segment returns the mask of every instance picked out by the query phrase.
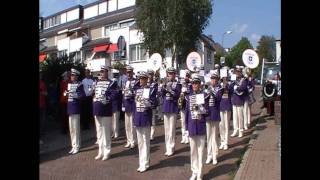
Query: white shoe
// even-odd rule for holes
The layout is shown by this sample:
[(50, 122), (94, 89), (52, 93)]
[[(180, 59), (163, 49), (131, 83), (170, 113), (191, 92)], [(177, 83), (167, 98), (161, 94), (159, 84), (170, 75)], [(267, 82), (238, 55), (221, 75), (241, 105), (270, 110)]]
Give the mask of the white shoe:
[(95, 160), (97, 160), (101, 158), (102, 158), (103, 155), (102, 154), (98, 154), (95, 158)]
[(68, 153), (71, 154), (73, 153), (74, 149), (73, 147)]
[(172, 156), (174, 153), (175, 152), (170, 152), (166, 155), (168, 156)]
[(73, 154), (77, 154), (79, 151), (79, 149), (75, 149), (72, 153)]
[(163, 155), (168, 156), (168, 152), (164, 152), (166, 153)]
[(130, 147), (132, 149), (136, 146), (133, 144), (131, 144)]
[(186, 143), (186, 139), (183, 135), (182, 137), (181, 144), (185, 144)]
[(223, 150), (227, 150), (228, 149), (228, 145), (224, 145), (223, 148)]
[(128, 148), (130, 147), (130, 144), (128, 143), (123, 147)]
[(140, 171), (141, 173), (145, 172), (148, 168), (146, 166), (145, 168), (141, 168)]
[(185, 144), (188, 144), (189, 142), (189, 140), (187, 136), (185, 139)]
[(196, 180), (197, 176), (197, 175), (193, 173), (189, 180)]
[(137, 170), (139, 173), (141, 171), (141, 167), (140, 166)]
[(235, 137), (237, 133), (237, 131), (234, 131), (231, 135), (231, 137)]
[(207, 158), (206, 162), (204, 163), (209, 164), (212, 160), (212, 158)]
[(201, 180), (203, 179), (199, 176), (198, 175), (196, 180)]
[(217, 159), (213, 159), (212, 163), (214, 164), (212, 165), (216, 165), (217, 163)]
[(243, 132), (240, 131), (239, 134), (238, 138), (239, 136), (240, 138), (243, 137)]
[(248, 130), (248, 128), (246, 127), (244, 127), (244, 130)]
[(98, 140), (94, 143), (97, 145), (98, 145)]
[(222, 142), (221, 145), (219, 147), (220, 150), (223, 149), (224, 144)]
[(102, 161), (104, 161), (108, 159), (109, 159), (110, 156), (108, 155), (104, 155), (102, 159)]

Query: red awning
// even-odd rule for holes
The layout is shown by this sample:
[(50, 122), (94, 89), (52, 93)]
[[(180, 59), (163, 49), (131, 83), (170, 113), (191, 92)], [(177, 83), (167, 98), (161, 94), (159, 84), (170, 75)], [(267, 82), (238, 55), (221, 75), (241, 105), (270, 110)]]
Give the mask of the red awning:
[(116, 51), (118, 51), (118, 47), (117, 44), (110, 44), (108, 50), (107, 48), (107, 53), (112, 53)]
[(40, 63), (44, 61), (45, 61), (46, 57), (46, 54), (40, 54), (39, 57), (39, 61)]
[(99, 52), (106, 51), (109, 46), (110, 45), (103, 45), (99, 46), (96, 46), (93, 50), (93, 52)]

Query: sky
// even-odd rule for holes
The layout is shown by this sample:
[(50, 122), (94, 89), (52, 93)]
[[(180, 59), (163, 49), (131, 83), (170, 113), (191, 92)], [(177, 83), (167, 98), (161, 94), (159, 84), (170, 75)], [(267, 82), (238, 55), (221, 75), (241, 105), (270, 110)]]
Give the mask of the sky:
[[(209, 24), (204, 31), (204, 34), (213, 36), (213, 40), (221, 44), (223, 33), (229, 30), (233, 32), (224, 36), (223, 46), (226, 48), (230, 48), (236, 44), (242, 37), (247, 37), (255, 48), (259, 40), (262, 35), (266, 35), (273, 36), (277, 39), (281, 39), (281, 0), (213, 0), (213, 12), (209, 20)], [(40, 0), (40, 15), (44, 17), (79, 4), (84, 5), (98, 0)]]

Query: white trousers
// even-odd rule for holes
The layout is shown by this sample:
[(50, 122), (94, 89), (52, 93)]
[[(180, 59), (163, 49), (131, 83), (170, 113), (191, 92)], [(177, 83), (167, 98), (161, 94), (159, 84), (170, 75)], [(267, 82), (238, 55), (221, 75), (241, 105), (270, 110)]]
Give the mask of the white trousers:
[(164, 124), (165, 136), (166, 152), (169, 153), (173, 153), (175, 145), (175, 129), (177, 114), (171, 113), (164, 113)]
[(243, 106), (234, 106), (232, 107), (233, 109), (233, 131), (235, 132), (239, 131), (243, 131)]
[(210, 159), (216, 159), (218, 155), (218, 139), (219, 123), (221, 122), (217, 121), (206, 121), (206, 125), (207, 143), (207, 158)]
[(221, 111), (220, 114), (221, 120), (219, 126), (219, 130), (220, 134), (221, 144), (226, 145), (228, 145), (228, 140), (229, 128), (229, 124), (231, 112), (229, 111)]
[(115, 111), (117, 112), (113, 112), (112, 117), (112, 134), (117, 137), (118, 137), (119, 133), (119, 111)]
[(244, 127), (246, 127), (246, 128), (250, 125), (251, 119), (251, 107), (248, 102), (249, 101), (245, 101), (243, 110), (244, 118)]
[(102, 155), (107, 156), (110, 154), (111, 150), (111, 125), (112, 117), (99, 116), (95, 116), (95, 119), (97, 123), (97, 126), (100, 132), (98, 138), (99, 150), (98, 154), (104, 154)]
[(150, 157), (150, 127), (148, 126), (146, 127), (136, 127), (137, 139), (138, 143), (139, 155), (139, 168), (147, 168), (149, 167)]
[(125, 127), (127, 140), (127, 144), (134, 145), (136, 141), (136, 131), (134, 126), (133, 125), (133, 113), (131, 112), (125, 112)]
[(73, 149), (79, 150), (80, 148), (80, 114), (72, 114), (74, 115), (69, 115), (69, 128), (71, 140), (71, 144)]
[(202, 169), (203, 161), (202, 162), (204, 152), (205, 140), (205, 136), (191, 136), (189, 137), (190, 147), (191, 167), (193, 174), (197, 174), (198, 177), (201, 177), (202, 173)]
[(182, 140), (185, 139), (189, 138), (188, 137), (188, 131), (185, 130), (186, 126), (185, 124), (185, 120), (186, 116), (185, 115), (185, 111), (183, 110), (180, 111), (181, 121), (181, 128), (182, 136)]
[(229, 124), (231, 112), (229, 111), (221, 111), (220, 114), (221, 120), (219, 125), (219, 129), (220, 135), (221, 144), (226, 145), (228, 145), (229, 133)]
[(152, 122), (151, 131), (150, 138), (153, 138), (154, 136), (155, 131), (156, 119), (156, 109), (152, 109)]

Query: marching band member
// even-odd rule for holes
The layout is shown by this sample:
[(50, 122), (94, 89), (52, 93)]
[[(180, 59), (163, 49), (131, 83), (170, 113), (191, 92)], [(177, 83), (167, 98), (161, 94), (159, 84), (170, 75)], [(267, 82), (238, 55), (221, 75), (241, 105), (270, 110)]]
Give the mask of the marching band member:
[(95, 158), (97, 160), (101, 158), (103, 161), (108, 159), (110, 157), (111, 147), (111, 134), (112, 112), (112, 107), (116, 89), (117, 84), (113, 81), (108, 78), (108, 67), (102, 66), (100, 71), (101, 75), (101, 79), (97, 82), (94, 88), (93, 109), (93, 114), (99, 130), (98, 143), (99, 147), (98, 154)]
[[(156, 113), (157, 101), (154, 101), (156, 102), (152, 105), (151, 109), (152, 107), (152, 122), (151, 129), (150, 140), (153, 140), (154, 138), (155, 129), (156, 121)], [(154, 82), (154, 72), (153, 70), (149, 70), (147, 71), (148, 77), (148, 81), (147, 83), (149, 87), (150, 85), (150, 88), (153, 88), (156, 94), (158, 91), (158, 84), (155, 80)]]
[(186, 116), (185, 127), (189, 134), (190, 153), (191, 165), (192, 175), (190, 180), (201, 180), (202, 174), (202, 167), (203, 163), (202, 161), (205, 143), (206, 127), (206, 118), (208, 110), (208, 95), (200, 90), (201, 82), (199, 75), (195, 75), (192, 79), (192, 90), (191, 94), (190, 94), (185, 97), (186, 101), (186, 105), (185, 112)]
[(185, 130), (185, 106), (186, 108), (185, 100), (185, 96), (191, 93), (192, 89), (192, 85), (190, 80), (191, 76), (190, 71), (186, 70), (186, 75), (182, 84), (181, 94), (179, 100), (180, 113), (181, 119), (181, 128), (182, 138), (181, 143), (184, 144), (188, 144), (189, 142), (188, 131)]
[(67, 109), (69, 117), (69, 127), (71, 139), (72, 147), (71, 151), (68, 153), (72, 154), (75, 154), (79, 152), (80, 146), (80, 99), (84, 97), (85, 95), (84, 89), (83, 86), (79, 80), (78, 82), (78, 77), (80, 74), (80, 72), (74, 69), (71, 69), (71, 82), (68, 83), (67, 91), (64, 92), (65, 97), (66, 95), (68, 96), (68, 100)]
[(178, 101), (181, 91), (181, 84), (180, 84), (175, 80), (176, 72), (175, 68), (171, 67), (170, 66), (167, 70), (167, 81), (163, 86), (161, 90), (161, 92), (163, 99), (163, 103), (164, 123), (165, 137), (166, 151), (164, 155), (169, 156), (173, 155), (175, 146), (175, 127), (178, 111), (179, 113), (178, 105)]
[(91, 79), (90, 71), (91, 70), (87, 69), (85, 71), (85, 77), (82, 81), (82, 82), (86, 96), (84, 98), (82, 102), (81, 109), (82, 112), (81, 113), (80, 121), (82, 126), (82, 129), (85, 130), (90, 128), (90, 124), (93, 120), (92, 111), (92, 102), (93, 84), (94, 82), (92, 78)]
[(119, 86), (118, 80), (119, 72), (118, 70), (114, 69), (113, 72), (113, 79), (112, 79), (116, 84), (115, 96), (113, 101), (112, 102), (112, 136), (110, 137), (114, 138), (118, 138), (119, 134), (119, 121), (120, 113), (122, 102), (122, 97), (121, 99), (122, 92)]
[(231, 101), (233, 106), (233, 132), (230, 137), (234, 137), (239, 131), (239, 136), (237, 137), (242, 137), (243, 135), (243, 107), (244, 103), (243, 94), (247, 87), (247, 83), (246, 82), (242, 76), (242, 72), (239, 66), (235, 69), (237, 79), (233, 82), (231, 86), (232, 86), (233, 92), (231, 97)]
[(251, 74), (251, 69), (247, 68), (244, 73), (245, 75), (245, 80), (247, 84), (247, 88), (244, 95), (244, 126), (244, 130), (247, 130), (249, 125), (250, 125), (251, 119), (251, 111), (250, 96), (252, 96), (252, 93), (254, 89), (254, 85), (253, 80)]
[(153, 86), (148, 84), (148, 74), (145, 72), (141, 72), (139, 76), (139, 84), (135, 90), (135, 103), (134, 116), (133, 120), (137, 135), (138, 146), (139, 154), (139, 167), (136, 171), (142, 172), (146, 171), (149, 166), (150, 156), (150, 130), (151, 132), (150, 126), (152, 125), (153, 115), (153, 107), (155, 107), (156, 100), (157, 86)]
[(221, 120), (219, 125), (219, 129), (221, 142), (219, 148), (220, 149), (228, 150), (226, 149), (228, 149), (229, 123), (231, 115), (232, 106), (231, 101), (232, 89), (230, 89), (230, 84), (227, 80), (227, 77), (223, 77), (222, 80), (223, 82), (221, 83), (222, 89), (222, 97), (220, 103), (220, 114)]
[(133, 77), (133, 69), (131, 66), (127, 66), (126, 71), (127, 69), (127, 77), (123, 91), (123, 98), (124, 98), (123, 102), (125, 114), (125, 126), (127, 141), (126, 145), (123, 147), (130, 148), (128, 147), (133, 148), (135, 147), (136, 137), (136, 132), (133, 125), (133, 121), (134, 103), (134, 89), (136, 85), (137, 84), (135, 79)]
[(206, 164), (210, 164), (211, 160), (214, 165), (217, 164), (218, 146), (218, 140), (217, 140), (219, 128), (220, 116), (220, 103), (222, 94), (221, 93), (221, 88), (218, 82), (219, 80), (219, 76), (217, 72), (211, 74), (211, 85), (210, 87), (208, 97), (209, 95), (208, 117), (207, 121), (206, 122), (207, 144), (207, 157)]

